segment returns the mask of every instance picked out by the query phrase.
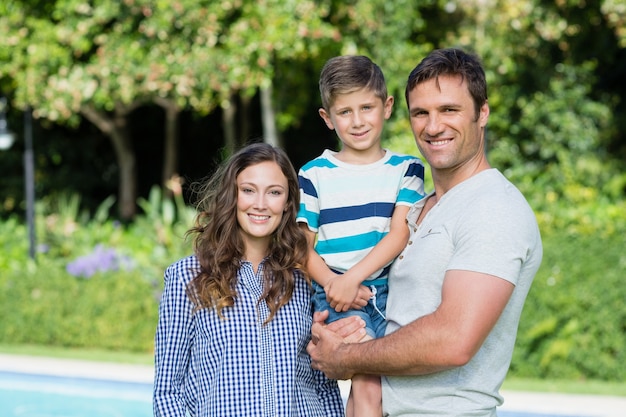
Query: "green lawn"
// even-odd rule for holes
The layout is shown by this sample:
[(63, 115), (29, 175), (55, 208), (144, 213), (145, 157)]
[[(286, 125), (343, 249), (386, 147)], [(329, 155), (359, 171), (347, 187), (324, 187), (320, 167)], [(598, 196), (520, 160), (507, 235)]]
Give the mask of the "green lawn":
[(576, 394), (590, 394), (599, 395), (622, 396), (626, 397), (626, 383), (609, 382), (590, 380), (583, 381), (555, 380), (528, 379), (510, 377), (506, 379), (502, 387), (504, 390), (517, 391), (550, 392), (554, 392)]
[[(74, 349), (28, 345), (6, 345), (0, 344), (0, 353), (51, 357), (56, 358), (67, 358), (97, 361), (149, 365), (153, 365), (153, 355), (147, 354), (120, 352), (116, 352), (101, 350)], [(613, 383), (598, 381), (575, 381), (508, 378), (503, 385), (503, 389), (513, 391), (558, 392), (564, 393), (626, 396), (626, 383)]]
[(0, 344), (0, 353), (5, 354), (14, 354), (23, 355), (42, 356), (54, 358), (68, 358), (94, 361), (124, 363), (130, 364), (153, 365), (153, 354), (148, 354), (90, 349), (75, 349), (55, 347), (48, 347), (32, 345), (12, 345)]

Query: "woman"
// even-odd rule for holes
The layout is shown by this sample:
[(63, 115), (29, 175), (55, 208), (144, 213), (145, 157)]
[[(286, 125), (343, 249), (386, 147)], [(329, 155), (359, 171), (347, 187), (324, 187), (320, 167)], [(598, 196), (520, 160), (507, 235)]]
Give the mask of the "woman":
[(308, 249), (305, 237), (294, 220), (299, 204), (299, 190), (295, 170), (284, 152), (267, 144), (252, 144), (239, 151), (226, 162), (202, 189), (196, 225), (188, 232), (194, 236), (194, 254), (167, 267), (156, 335), (154, 401), (154, 416), (238, 416), (343, 416), (342, 401), (336, 382), (311, 369), (306, 349), (312, 320), (309, 284), (299, 269), (305, 263)]

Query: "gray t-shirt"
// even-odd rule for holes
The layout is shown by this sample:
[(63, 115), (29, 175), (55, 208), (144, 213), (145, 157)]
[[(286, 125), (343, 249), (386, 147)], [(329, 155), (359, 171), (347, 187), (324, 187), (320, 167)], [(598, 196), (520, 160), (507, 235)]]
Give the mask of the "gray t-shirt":
[(535, 274), (540, 266), (542, 255), (541, 239), (535, 216), (522, 194), (496, 168), (481, 172), (449, 190), (426, 215), (418, 227), (416, 221), (426, 198), (412, 206), (407, 218), (411, 234), (408, 244), (393, 265), (389, 277), (389, 294), (387, 308), (387, 333), (393, 332), (400, 327), (436, 310), (441, 301), (441, 291), (445, 273), (449, 270), (468, 270), (497, 276), (514, 284), (515, 288), (502, 315), (478, 352), (465, 366), (425, 376), (395, 377), (383, 377), (383, 411), (390, 416), (496, 416), (496, 406), (503, 404), (499, 391), (510, 364), (521, 311)]

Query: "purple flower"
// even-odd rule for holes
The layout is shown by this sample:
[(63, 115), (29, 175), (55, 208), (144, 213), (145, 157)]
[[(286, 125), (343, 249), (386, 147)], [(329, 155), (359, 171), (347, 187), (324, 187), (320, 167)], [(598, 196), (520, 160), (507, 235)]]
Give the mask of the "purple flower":
[(127, 270), (132, 268), (132, 262), (128, 257), (120, 255), (112, 248), (107, 248), (99, 244), (95, 246), (93, 252), (87, 255), (77, 258), (73, 261), (67, 264), (66, 268), (67, 272), (73, 276), (78, 277), (89, 278), (98, 272), (116, 271), (122, 269)]

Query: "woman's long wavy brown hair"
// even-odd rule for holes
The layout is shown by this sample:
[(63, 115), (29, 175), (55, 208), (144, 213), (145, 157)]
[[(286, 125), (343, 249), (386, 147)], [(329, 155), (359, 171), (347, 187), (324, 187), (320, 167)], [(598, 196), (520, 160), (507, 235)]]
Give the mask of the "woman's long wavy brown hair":
[(265, 143), (254, 143), (243, 148), (229, 158), (206, 182), (195, 185), (195, 190), (199, 198), (197, 204), (198, 212), (195, 225), (186, 233), (193, 236), (194, 250), (201, 266), (199, 272), (190, 282), (186, 292), (197, 308), (215, 308), (220, 317), (224, 307), (233, 306), (237, 296), (236, 290), (237, 274), (244, 256), (244, 243), (236, 215), (238, 190), (236, 180), (238, 175), (249, 166), (268, 161), (276, 162), (287, 179), (288, 185), (288, 194), (286, 210), (270, 244), (264, 268), (263, 297), (271, 313), (266, 322), (270, 321), (279, 309), (289, 301), (293, 293), (295, 279), (294, 272), (298, 269), (303, 270), (306, 263), (308, 248), (306, 237), (295, 221), (299, 203), (299, 187), (296, 171), (284, 151)]

